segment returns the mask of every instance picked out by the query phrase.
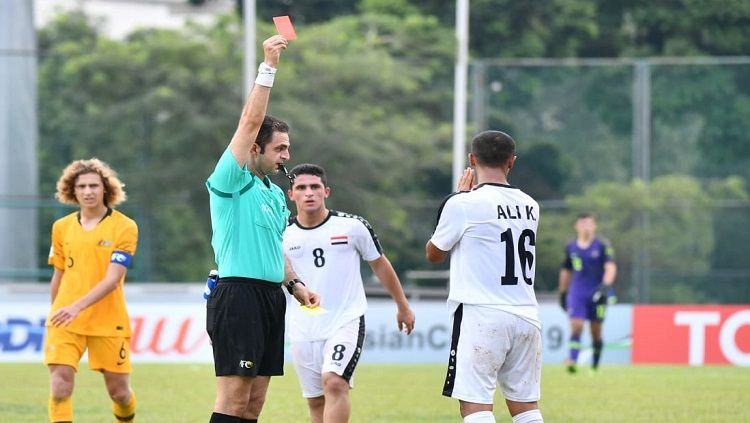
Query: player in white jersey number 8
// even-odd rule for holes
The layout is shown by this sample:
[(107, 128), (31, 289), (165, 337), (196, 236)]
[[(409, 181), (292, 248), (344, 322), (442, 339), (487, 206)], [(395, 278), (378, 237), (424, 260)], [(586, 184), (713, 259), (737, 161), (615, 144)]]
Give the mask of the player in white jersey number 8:
[(405, 296), (398, 277), (382, 249), (375, 233), (366, 220), (358, 216), (327, 209), (325, 203), (330, 193), (323, 167), (312, 164), (301, 164), (291, 170), (292, 181), (288, 196), (296, 205), (297, 215), (291, 219), (284, 233), (283, 242), (284, 251), (296, 273), (304, 280), (306, 285), (321, 296), (321, 306), (329, 312), (322, 314), (311, 314), (314, 310), (292, 305), (288, 311), (292, 356), (304, 397), (308, 400), (310, 416), (313, 423), (348, 422), (351, 410), (348, 391), (353, 385), (354, 371), (360, 356), (365, 334), (364, 316), (367, 306), (360, 270), (361, 260), (366, 261), (397, 304), (396, 327), (408, 334), (414, 329), (415, 317)]

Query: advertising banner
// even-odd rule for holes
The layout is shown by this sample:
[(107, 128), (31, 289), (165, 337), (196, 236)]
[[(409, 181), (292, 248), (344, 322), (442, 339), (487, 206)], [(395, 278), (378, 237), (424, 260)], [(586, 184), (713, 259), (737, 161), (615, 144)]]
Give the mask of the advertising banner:
[[(130, 302), (128, 306), (133, 332), (131, 346), (133, 362), (212, 362), (211, 346), (205, 331), (205, 301), (189, 302)], [(447, 363), (451, 332), (450, 318), (445, 301), (424, 301), (411, 303), (416, 315), (416, 330), (408, 337), (397, 329), (395, 305), (391, 301), (371, 300), (366, 317), (366, 336), (361, 363)], [(0, 303), (0, 362), (41, 362), (43, 358), (44, 322), (50, 306), (47, 301), (16, 301)], [(602, 363), (629, 363), (630, 306), (618, 305), (611, 307), (604, 327), (605, 351)], [(542, 304), (540, 308), (544, 353), (544, 361), (548, 363), (561, 363), (566, 355), (569, 332), (567, 318), (556, 304)], [(587, 334), (583, 339), (584, 347), (580, 361), (586, 361), (590, 355), (590, 339)]]
[(730, 364), (742, 366), (750, 366), (750, 305), (723, 306), (670, 305), (668, 306), (634, 306), (633, 315), (633, 363), (656, 364), (689, 364), (695, 366), (706, 364)]
[[(631, 360), (632, 314), (632, 306), (627, 304), (618, 304), (606, 307), (606, 315), (602, 327), (603, 350), (600, 363), (605, 364), (629, 364)], [(569, 341), (571, 335), (569, 319), (558, 304), (541, 304), (540, 309), (540, 317), (543, 324), (542, 329), (543, 357), (545, 363), (556, 364), (561, 364), (568, 355)], [(577, 360), (580, 366), (590, 365), (593, 351), (591, 337), (588, 323), (585, 323), (581, 343), (581, 350)]]
[[(205, 303), (132, 303), (128, 305), (133, 333), (131, 340), (131, 357), (134, 362), (212, 362), (212, 351), (205, 329)], [(0, 361), (27, 362), (42, 361), (43, 355), (44, 324), (50, 304), (42, 302), (19, 302), (14, 304), (2, 303), (0, 307)]]

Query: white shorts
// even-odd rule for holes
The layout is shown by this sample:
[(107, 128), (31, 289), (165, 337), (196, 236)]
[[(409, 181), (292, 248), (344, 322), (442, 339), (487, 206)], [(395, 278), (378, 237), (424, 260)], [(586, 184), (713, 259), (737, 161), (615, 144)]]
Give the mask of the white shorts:
[(323, 373), (330, 372), (337, 374), (349, 382), (349, 387), (353, 388), (353, 375), (361, 353), (365, 335), (365, 324), (364, 315), (359, 318), (352, 320), (340, 328), (328, 340), (314, 341), (306, 341), (292, 342), (291, 351), (294, 365), (302, 391), (303, 397), (308, 398), (320, 397), (324, 395), (322, 379)]
[(517, 315), (481, 306), (460, 304), (454, 315), (451, 348), (447, 374), (442, 395), (473, 403), (491, 404), (499, 381), (504, 399), (519, 402), (532, 402), (540, 400), (540, 388), (542, 357), (541, 332), (537, 327)]

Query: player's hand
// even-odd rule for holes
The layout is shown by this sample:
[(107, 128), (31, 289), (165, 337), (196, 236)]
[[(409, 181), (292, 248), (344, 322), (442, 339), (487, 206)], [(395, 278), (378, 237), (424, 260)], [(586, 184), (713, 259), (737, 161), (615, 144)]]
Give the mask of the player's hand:
[(615, 293), (613, 289), (610, 288), (609, 293), (608, 291), (607, 303), (608, 305), (612, 305), (616, 304), (618, 300)]
[(567, 291), (563, 291), (565, 292), (561, 292), (559, 298), (559, 303), (561, 307), (564, 311), (567, 311)]
[(595, 304), (600, 305), (606, 305), (608, 295), (609, 287), (603, 284), (601, 284), (597, 289), (592, 296), (592, 300)]
[(403, 332), (408, 335), (413, 331), (415, 324), (415, 315), (413, 311), (408, 307), (404, 309), (398, 309), (396, 317), (399, 330)]
[(457, 187), (457, 192), (466, 192), (472, 190), (476, 184), (475, 181), (475, 173), (474, 169), (467, 167), (464, 171), (459, 180)]
[(294, 292), (293, 297), (302, 305), (312, 307), (316, 307), (320, 305), (320, 296), (316, 293), (307, 289), (303, 284), (298, 283), (294, 285)]
[(50, 322), (53, 326), (60, 327), (65, 327), (69, 326), (72, 322), (79, 314), (81, 310), (74, 304), (59, 308), (50, 318)]
[(264, 57), (264, 62), (269, 66), (276, 68), (280, 59), (281, 50), (286, 49), (288, 45), (288, 41), (283, 36), (279, 35), (275, 35), (263, 41)]

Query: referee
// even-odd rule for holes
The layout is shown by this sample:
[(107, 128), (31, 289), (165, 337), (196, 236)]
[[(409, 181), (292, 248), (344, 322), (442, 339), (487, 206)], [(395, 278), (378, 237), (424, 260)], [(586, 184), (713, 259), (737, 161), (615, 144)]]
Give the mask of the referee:
[(220, 279), (207, 301), (206, 328), (212, 343), (217, 384), (217, 394), (210, 423), (256, 422), (262, 409), (271, 376), (283, 375), (285, 298), (281, 288), (282, 283), (301, 304), (316, 306), (321, 302), (318, 295), (307, 290), (297, 278), (283, 255), (282, 236), (289, 215), (283, 191), (269, 180), (269, 175), (276, 174), (289, 158), (289, 128), (286, 123), (266, 114), (269, 97), (281, 51), (287, 47), (287, 39), (276, 34), (263, 42), (264, 62), (260, 64), (255, 84), (243, 109), (236, 132), (206, 183), (209, 193), (213, 234), (212, 243)]

